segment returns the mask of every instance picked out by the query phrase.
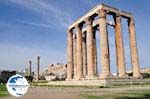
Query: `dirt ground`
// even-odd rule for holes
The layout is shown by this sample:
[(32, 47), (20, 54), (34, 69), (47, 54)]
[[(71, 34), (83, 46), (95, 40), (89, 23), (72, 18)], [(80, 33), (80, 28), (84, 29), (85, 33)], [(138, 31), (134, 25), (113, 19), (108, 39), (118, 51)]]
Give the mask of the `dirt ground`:
[(127, 88), (93, 88), (95, 87), (91, 88), (75, 87), (48, 87), (50, 88), (46, 87), (31, 87), (25, 95), (19, 98), (14, 97), (10, 95), (2, 99), (84, 99), (84, 97), (82, 95), (86, 94), (95, 95), (114, 94), (112, 93), (125, 93), (131, 91), (144, 90), (148, 90), (150, 93), (150, 87), (143, 87), (129, 88), (131, 87)]

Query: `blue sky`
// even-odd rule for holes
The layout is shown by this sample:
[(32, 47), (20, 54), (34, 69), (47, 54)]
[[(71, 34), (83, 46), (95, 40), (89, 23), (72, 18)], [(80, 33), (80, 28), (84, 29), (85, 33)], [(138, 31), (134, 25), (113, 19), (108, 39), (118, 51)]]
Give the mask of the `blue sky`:
[[(100, 3), (104, 3), (111, 6), (127, 11), (132, 12), (135, 17), (136, 24), (137, 40), (138, 47), (139, 51), (139, 55), (140, 63), (141, 67), (145, 67), (150, 66), (150, 58), (149, 60), (150, 52), (150, 47), (149, 43), (150, 41), (149, 37), (150, 37), (149, 31), (150, 25), (149, 17), (150, 19), (150, 6), (149, 8), (150, 1), (148, 0), (136, 1), (138, 0), (0, 0), (0, 69), (13, 69), (19, 70), (27, 67), (29, 59), (33, 61), (33, 71), (36, 67), (36, 56), (41, 56), (41, 70), (44, 70), (48, 64), (54, 64), (58, 62), (66, 63), (66, 30), (68, 26), (81, 16), (85, 14), (89, 10)], [(125, 50), (126, 62), (127, 69), (131, 69), (130, 55), (127, 26), (126, 20), (123, 20), (123, 34), (125, 46)], [(114, 73), (116, 69), (115, 57), (114, 34), (113, 29), (109, 26), (109, 38), (111, 53), (111, 69)], [(97, 33), (97, 37), (98, 57), (100, 56), (99, 50), (99, 33)], [(98, 61), (99, 66), (100, 68), (100, 64)]]

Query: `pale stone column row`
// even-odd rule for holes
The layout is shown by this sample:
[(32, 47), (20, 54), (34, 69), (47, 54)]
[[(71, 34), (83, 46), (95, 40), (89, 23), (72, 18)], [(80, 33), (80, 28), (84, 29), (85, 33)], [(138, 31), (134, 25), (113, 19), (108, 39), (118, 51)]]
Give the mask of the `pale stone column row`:
[[(76, 35), (74, 32), (73, 34), (71, 30), (68, 31), (68, 38), (67, 57), (67, 65), (68, 63), (67, 70), (67, 79), (74, 79), (79, 80), (83, 78), (92, 79), (94, 78), (98, 71), (97, 66), (97, 57), (96, 38), (96, 30), (93, 30), (93, 25), (92, 27), (93, 20), (94, 19), (89, 17), (85, 19), (86, 27), (86, 32), (82, 33), (82, 27), (80, 23), (78, 24), (74, 27), (76, 30)], [(108, 33), (106, 19), (107, 11), (106, 11), (102, 9), (97, 12), (99, 16), (98, 22), (99, 26), (100, 36), (100, 49), (101, 57), (100, 55), (101, 63), (101, 68), (100, 79), (104, 79), (113, 77), (110, 71), (110, 57), (109, 48)], [(121, 21), (122, 17), (118, 14), (114, 14), (114, 19), (115, 23), (114, 30), (115, 28), (115, 33), (116, 53), (116, 57), (118, 73), (118, 76), (122, 78), (127, 77), (126, 72), (125, 63), (124, 46), (122, 32), (122, 28)], [(133, 77), (140, 78), (142, 77), (140, 73), (140, 70), (138, 56), (135, 31), (135, 26), (133, 18), (129, 18), (128, 24), (129, 30), (130, 45), (131, 53), (131, 58), (133, 70)]]

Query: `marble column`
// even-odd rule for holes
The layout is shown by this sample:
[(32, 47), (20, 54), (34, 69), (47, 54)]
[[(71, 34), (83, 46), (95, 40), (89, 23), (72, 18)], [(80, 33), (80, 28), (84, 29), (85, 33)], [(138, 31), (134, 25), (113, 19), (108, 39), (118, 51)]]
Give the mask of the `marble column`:
[(101, 60), (101, 66), (102, 66), (101, 70), (100, 79), (103, 79), (110, 78), (111, 75), (110, 70), (110, 60), (109, 49), (108, 34), (106, 20), (106, 11), (104, 10), (99, 10), (98, 13), (100, 18), (99, 21), (100, 38), (100, 46)]
[(84, 77), (83, 74), (83, 64), (82, 51), (82, 29), (80, 25), (76, 25), (76, 27), (75, 27), (77, 31), (77, 35), (76, 33), (77, 37), (77, 42), (76, 40), (77, 44), (77, 75), (76, 79), (79, 80), (83, 78)]
[(29, 64), (29, 76), (32, 76), (32, 66), (31, 68), (32, 64), (32, 61), (30, 59)]
[(83, 72), (84, 78), (87, 74), (87, 53), (86, 40), (86, 33), (85, 31), (82, 35), (82, 45), (83, 59)]
[(68, 35), (67, 40), (67, 76), (66, 80), (71, 80), (73, 77), (73, 35), (72, 30), (68, 30), (67, 33), (67, 37)]
[(129, 18), (131, 19), (128, 19), (129, 34), (130, 46), (131, 58), (133, 73), (133, 77), (138, 78), (142, 78), (142, 76), (140, 72), (139, 60), (138, 56), (138, 52), (136, 38), (135, 23), (133, 18)]
[(86, 38), (87, 42), (87, 79), (91, 79), (94, 78), (94, 70), (95, 72), (94, 65), (94, 50), (93, 52), (94, 48), (93, 43), (94, 45), (93, 41), (93, 37), (92, 24), (92, 19), (88, 18), (86, 19), (87, 29), (87, 40)]
[(122, 32), (121, 15), (120, 17), (120, 15), (116, 15), (114, 16), (115, 26), (115, 35), (116, 49), (116, 59), (117, 63), (118, 75), (120, 77), (126, 77), (127, 75), (126, 76), (125, 62), (124, 50), (124, 46)]
[(95, 68), (94, 74), (97, 75), (98, 75), (97, 60), (97, 52), (96, 39), (96, 30), (93, 30), (93, 44), (94, 48), (93, 46), (94, 50), (93, 48), (94, 53), (93, 51), (94, 55), (93, 58), (94, 56), (94, 70)]
[(39, 76), (40, 66), (40, 56), (38, 56), (37, 59), (37, 69), (36, 80), (38, 81), (39, 80)]
[(74, 77), (73, 77), (75, 80), (77, 73), (77, 53), (76, 55), (77, 51), (76, 47), (77, 49), (76, 42), (76, 34), (73, 34), (73, 46), (74, 44), (73, 50), (74, 54), (73, 52), (74, 64)]

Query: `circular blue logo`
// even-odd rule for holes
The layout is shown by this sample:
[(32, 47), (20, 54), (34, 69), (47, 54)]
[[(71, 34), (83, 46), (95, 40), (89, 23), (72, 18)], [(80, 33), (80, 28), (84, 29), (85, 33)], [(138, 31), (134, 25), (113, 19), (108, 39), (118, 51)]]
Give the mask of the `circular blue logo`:
[(12, 76), (11, 76), (7, 82), (6, 86), (9, 93), (14, 96), (19, 97), (24, 95), (27, 91), (29, 87), (28, 80), (27, 82), (26, 78), (21, 75), (17, 74)]

